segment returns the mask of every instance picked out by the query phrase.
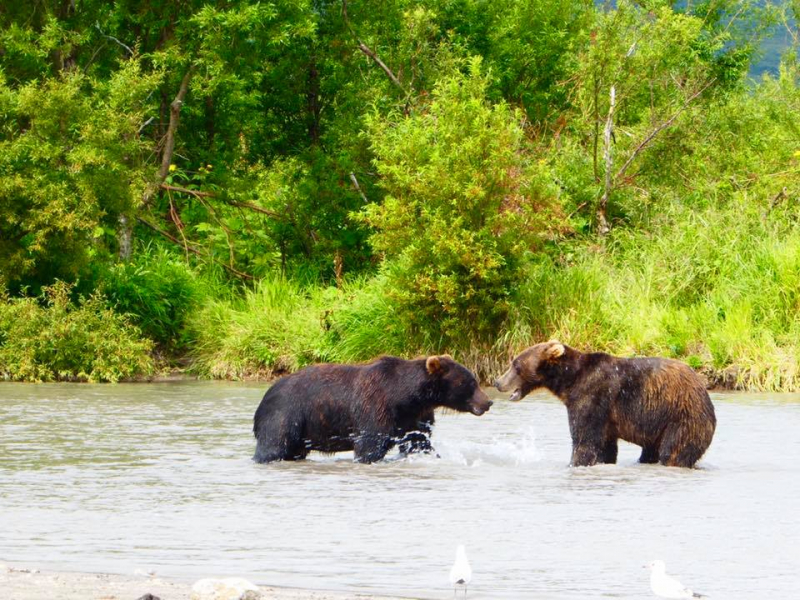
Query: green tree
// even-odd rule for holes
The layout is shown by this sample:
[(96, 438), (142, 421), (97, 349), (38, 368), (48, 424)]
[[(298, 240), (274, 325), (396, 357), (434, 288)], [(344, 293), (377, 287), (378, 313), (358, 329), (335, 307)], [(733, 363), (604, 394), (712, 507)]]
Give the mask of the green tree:
[(159, 83), (160, 74), (143, 75), (138, 60), (127, 61), (106, 80), (98, 80), (73, 70), (45, 80), (12, 87), (0, 70), (0, 285), (25, 282), (37, 285), (50, 283), (54, 278), (75, 278), (90, 260), (97, 259), (115, 251), (118, 222), (123, 215), (132, 218), (142, 187), (142, 161), (147, 147), (139, 136), (145, 99)]
[(430, 104), (408, 116), (396, 114), (387, 119), (376, 116), (370, 120), (369, 138), (386, 196), (382, 204), (371, 203), (358, 216), (376, 230), (370, 239), (375, 250), (384, 254), (394, 293), (408, 320), (436, 346), (450, 346), (466, 340), (485, 341), (494, 337), (507, 312), (509, 300), (523, 254), (534, 249), (547, 232), (553, 218), (554, 196), (546, 181), (537, 176), (524, 147), (522, 115), (504, 103), (492, 104), (485, 99), (489, 79), (481, 70), (481, 59), (473, 58), (465, 74), (458, 71), (441, 79), (434, 88)]

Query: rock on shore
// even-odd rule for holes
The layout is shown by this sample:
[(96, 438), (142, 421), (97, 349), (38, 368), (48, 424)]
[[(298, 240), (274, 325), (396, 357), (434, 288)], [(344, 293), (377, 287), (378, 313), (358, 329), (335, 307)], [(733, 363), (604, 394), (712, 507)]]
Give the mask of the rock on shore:
[[(5, 600), (136, 600), (149, 595), (162, 600), (221, 600), (227, 596), (198, 597), (194, 595), (204, 590), (224, 589), (227, 584), (219, 588), (205, 584), (198, 590), (194, 590), (192, 584), (173, 581), (146, 575), (131, 576), (107, 574), (43, 571), (34, 568), (0, 563), (0, 599)], [(237, 580), (250, 585), (239, 590), (239, 596), (229, 596), (234, 599), (245, 600), (267, 599), (272, 600), (402, 600), (398, 598), (357, 593), (342, 593), (302, 589), (267, 587), (259, 587), (245, 580)], [(196, 582), (231, 582), (237, 579), (207, 579)], [(229, 586), (233, 594), (235, 589)]]

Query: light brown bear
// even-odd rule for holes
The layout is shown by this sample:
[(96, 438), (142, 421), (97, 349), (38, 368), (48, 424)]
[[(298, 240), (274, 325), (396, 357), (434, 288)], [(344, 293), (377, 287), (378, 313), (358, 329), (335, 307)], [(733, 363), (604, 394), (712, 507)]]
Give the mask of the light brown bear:
[(703, 382), (686, 364), (674, 360), (661, 358), (621, 358), (602, 353), (582, 353), (555, 340), (532, 346), (513, 359), (511, 366), (494, 384), (499, 391), (512, 392), (510, 400), (519, 401), (533, 390), (544, 388), (556, 395), (567, 407), (573, 448), (571, 465), (588, 466), (598, 463), (616, 463), (619, 438), (642, 447), (640, 462), (663, 464), (669, 466), (692, 467), (699, 460), (711, 443), (716, 425), (715, 411)]

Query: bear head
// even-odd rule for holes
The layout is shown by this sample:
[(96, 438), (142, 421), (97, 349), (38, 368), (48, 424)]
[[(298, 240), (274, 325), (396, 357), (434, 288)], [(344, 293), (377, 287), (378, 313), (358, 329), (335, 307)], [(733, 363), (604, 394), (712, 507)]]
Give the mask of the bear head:
[(437, 405), (461, 412), (470, 412), (476, 416), (480, 416), (489, 410), (493, 403), (481, 388), (475, 375), (465, 367), (457, 362), (447, 355), (431, 356), (426, 359), (425, 365), (428, 375), (436, 380), (437, 398)]
[(560, 342), (554, 340), (535, 345), (527, 349), (513, 359), (510, 367), (505, 373), (495, 380), (494, 385), (499, 391), (505, 392), (512, 391), (509, 401), (518, 401), (534, 390), (543, 387), (546, 382), (546, 372), (566, 353), (566, 347)]

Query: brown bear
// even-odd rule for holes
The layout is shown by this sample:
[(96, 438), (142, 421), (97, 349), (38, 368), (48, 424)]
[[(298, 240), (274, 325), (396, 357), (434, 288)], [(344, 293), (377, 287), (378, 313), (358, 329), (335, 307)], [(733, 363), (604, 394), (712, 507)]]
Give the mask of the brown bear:
[(432, 452), (429, 437), (434, 421), (434, 409), (443, 407), (480, 416), (491, 407), (492, 403), (480, 387), (475, 375), (447, 355), (408, 360), (386, 356), (369, 363), (356, 365), (326, 364), (311, 366), (280, 379), (266, 392), (254, 416), (254, 432), (257, 442), (254, 460), (261, 463), (279, 460), (302, 460), (312, 450), (328, 453), (353, 450), (357, 461), (369, 463), (381, 460), (392, 447), (399, 446), (401, 453)]
[(556, 340), (532, 346), (513, 359), (510, 369), (495, 381), (495, 387), (502, 392), (513, 391), (510, 400), (517, 401), (538, 388), (546, 388), (560, 399), (567, 408), (573, 448), (571, 465), (582, 466), (617, 462), (618, 439), (642, 446), (640, 462), (691, 468), (702, 456), (712, 441), (716, 424), (715, 410), (703, 383), (688, 366), (678, 361), (661, 358), (621, 358), (602, 353), (582, 353)]

